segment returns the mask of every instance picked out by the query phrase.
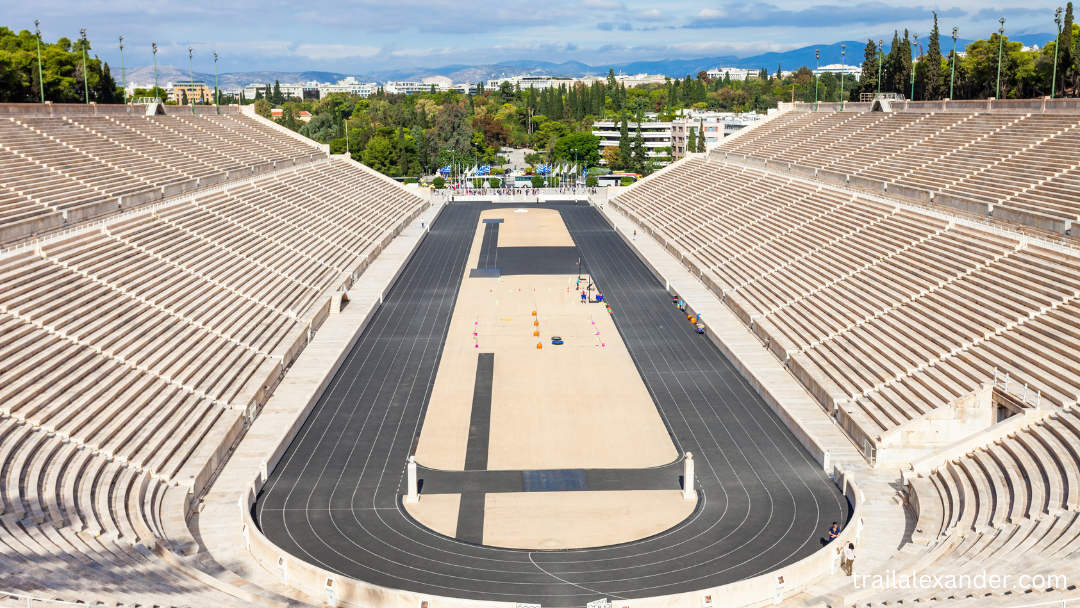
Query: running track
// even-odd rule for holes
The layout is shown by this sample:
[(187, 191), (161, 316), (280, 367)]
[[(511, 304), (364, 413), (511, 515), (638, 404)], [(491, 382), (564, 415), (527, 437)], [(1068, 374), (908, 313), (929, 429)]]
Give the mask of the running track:
[(628, 599), (700, 590), (769, 572), (814, 552), (831, 521), (847, 521), (848, 503), (801, 445), (711, 342), (696, 333), (631, 249), (591, 207), (554, 203), (540, 206), (558, 209), (613, 310), (617, 326), (680, 451), (695, 454), (700, 507), (676, 528), (643, 540), (605, 548), (549, 552), (501, 549), (463, 543), (421, 527), (401, 507), (406, 459), (415, 447), (468, 253), (484, 203), (458, 203), (445, 208), (260, 494), (256, 516), (264, 533), (282, 549), (331, 571), (378, 585), (434, 595), (558, 606), (582, 606), (598, 598)]

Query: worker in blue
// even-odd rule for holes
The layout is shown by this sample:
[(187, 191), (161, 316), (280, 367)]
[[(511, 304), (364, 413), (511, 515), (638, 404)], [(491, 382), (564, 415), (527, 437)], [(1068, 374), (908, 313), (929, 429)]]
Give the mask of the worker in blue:
[(581, 295), (581, 301), (582, 303), (586, 303), (587, 298), (586, 291), (584, 290), (582, 290)]
[(832, 524), (828, 530), (828, 541), (831, 542), (835, 540), (839, 536), (840, 532), (840, 528), (837, 522), (832, 522)]
[(596, 297), (596, 302), (603, 302), (603, 295), (599, 293), (598, 293)]

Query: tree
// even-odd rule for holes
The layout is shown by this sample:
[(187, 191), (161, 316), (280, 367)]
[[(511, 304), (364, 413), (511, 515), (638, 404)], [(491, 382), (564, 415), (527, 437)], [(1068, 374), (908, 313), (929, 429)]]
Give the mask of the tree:
[(439, 157), (440, 165), (444, 165), (450, 162), (460, 163), (466, 158), (471, 160), (473, 156), (473, 130), (468, 120), (463, 104), (449, 103), (442, 106), (435, 118), (434, 138), (439, 148)]
[(186, 92), (186, 90), (182, 89), (181, 92), (182, 97), (181, 101), (181, 105), (188, 105), (189, 103), (188, 98)]
[(271, 108), (269, 102), (265, 99), (258, 99), (255, 103), (255, 110), (256, 114), (265, 118), (270, 119), (271, 117)]
[(538, 175), (534, 175), (530, 178), (531, 186), (534, 188), (539, 188), (543, 187), (544, 183), (544, 178)]
[(1080, 70), (1080, 56), (1080, 40), (1074, 34), (1074, 20), (1073, 3), (1069, 1), (1067, 5), (1059, 43), (1055, 46), (1061, 47), (1058, 51), (1058, 71), (1061, 76), (1061, 95), (1065, 96), (1066, 83), (1070, 77), (1075, 81)]
[(279, 81), (275, 80), (271, 102), (275, 105), (281, 105), (284, 101), (284, 96), (281, 91)]
[(623, 115), (620, 128), (620, 137), (618, 146), (619, 158), (619, 166), (624, 169), (630, 168), (632, 164), (631, 151), (631, 142), (629, 136), (627, 118)]
[(638, 121), (632, 148), (632, 160), (630, 164), (635, 173), (645, 173), (648, 161), (647, 150), (645, 146), (645, 142), (641, 130), (641, 123)]
[(618, 147), (611, 146), (613, 147), (605, 147), (602, 154), (602, 158), (609, 168), (613, 170), (622, 170), (623, 167)]
[(556, 142), (553, 148), (552, 157), (557, 160), (576, 161), (592, 167), (599, 164), (600, 157), (598, 147), (600, 138), (587, 132), (579, 132), (562, 136)]
[(696, 149), (696, 153), (704, 153), (706, 150), (706, 144), (703, 127), (702, 125), (699, 125)]
[(927, 52), (920, 65), (923, 94), (924, 100), (938, 100), (944, 98), (947, 94), (943, 64), (944, 59), (941, 54), (940, 41), (940, 34), (936, 12), (934, 12), (934, 25), (929, 38)]
[(390, 172), (394, 163), (394, 145), (388, 137), (382, 136), (376, 136), (369, 141), (362, 155), (362, 163), (377, 171), (384, 173)]
[(687, 128), (688, 132), (685, 151), (689, 153), (696, 152), (697, 146), (697, 138), (696, 131), (692, 126)]
[(503, 123), (489, 114), (485, 114), (472, 120), (473, 129), (483, 133), (483, 137), (486, 145), (491, 147), (500, 148), (509, 142), (509, 132)]
[(872, 39), (868, 41), (864, 51), (864, 60), (862, 66), (862, 75), (859, 81), (859, 87), (852, 87), (850, 101), (857, 102), (861, 93), (876, 93), (878, 86), (879, 57), (878, 48), (875, 42)]

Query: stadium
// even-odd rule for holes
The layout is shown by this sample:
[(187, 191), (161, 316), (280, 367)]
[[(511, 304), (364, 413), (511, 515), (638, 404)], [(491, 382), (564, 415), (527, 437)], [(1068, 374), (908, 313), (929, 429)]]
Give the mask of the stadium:
[[(788, 104), (703, 153), (692, 153), (633, 185), (583, 193), (544, 191), (535, 196), (453, 195), (407, 187), (241, 106), (0, 104), (0, 553), (2, 605), (215, 606), (419, 608), (862, 606), (1028, 606), (1073, 600), (1080, 551), (1080, 242), (1071, 232), (1080, 215), (1080, 101), (1065, 99), (912, 102), (881, 98), (864, 104)], [(844, 546), (855, 548), (854, 577), (844, 573)]]

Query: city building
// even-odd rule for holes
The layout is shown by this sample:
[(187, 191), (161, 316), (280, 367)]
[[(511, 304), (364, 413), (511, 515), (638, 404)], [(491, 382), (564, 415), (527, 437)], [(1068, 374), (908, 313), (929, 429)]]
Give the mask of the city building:
[[(385, 84), (383, 88), (386, 94), (411, 94), (428, 92), (432, 89), (432, 84), (428, 84), (418, 81), (390, 81)], [(435, 89), (439, 88), (437, 84)]]
[(185, 82), (169, 83), (164, 87), (167, 92), (168, 97), (167, 101), (171, 101), (180, 104), (186, 99), (187, 103), (202, 103), (212, 101), (213, 95), (212, 89), (208, 88), (205, 83), (201, 82), (183, 81)]
[(764, 118), (764, 115), (753, 113), (738, 114), (734, 113), (691, 111), (684, 116), (680, 116), (671, 122), (671, 135), (672, 157), (674, 161), (686, 156), (690, 129), (704, 136), (707, 150), (718, 144), (722, 139), (755, 122)]
[(726, 76), (733, 81), (744, 81), (749, 77), (750, 80), (756, 80), (759, 75), (758, 70), (754, 70), (735, 68), (720, 67), (722, 68), (713, 68), (707, 71), (708, 77), (713, 80), (723, 80)]
[(842, 73), (849, 77), (853, 77), (856, 79), (861, 79), (862, 73), (862, 69), (861, 65), (855, 64), (829, 64), (818, 68), (814, 72), (818, 77), (829, 72), (839, 77)]
[(377, 83), (371, 82), (359, 82), (353, 77), (349, 77), (339, 80), (336, 84), (324, 83), (318, 85), (319, 97), (321, 99), (333, 93), (345, 93), (358, 95), (365, 98), (371, 96), (377, 89)]
[[(664, 158), (658, 164), (667, 165), (672, 144), (671, 139), (671, 122), (648, 122), (636, 123), (632, 122), (627, 125), (631, 141), (635, 138), (639, 125), (644, 140), (648, 158)], [(600, 137), (599, 148), (601, 156), (605, 147), (618, 147), (621, 139), (619, 121), (598, 121), (593, 124), (592, 134)]]

